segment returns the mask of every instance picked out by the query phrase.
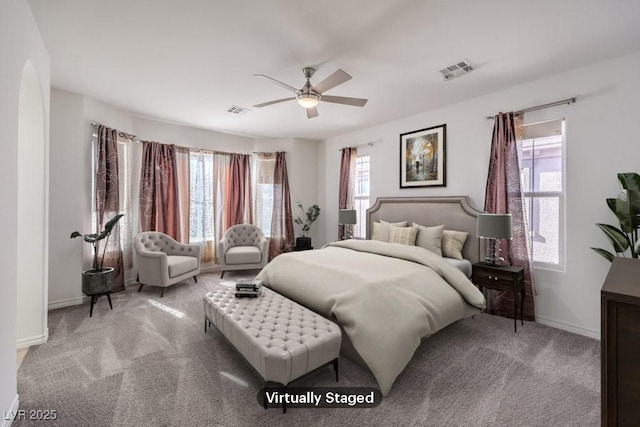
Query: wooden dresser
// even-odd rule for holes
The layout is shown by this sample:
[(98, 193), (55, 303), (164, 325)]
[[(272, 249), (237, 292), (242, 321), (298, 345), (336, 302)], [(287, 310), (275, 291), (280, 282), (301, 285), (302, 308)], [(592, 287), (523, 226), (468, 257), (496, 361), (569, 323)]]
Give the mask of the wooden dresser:
[(640, 426), (640, 260), (628, 258), (615, 258), (607, 276), (601, 292), (601, 321), (602, 375), (601, 389), (602, 399), (602, 426)]

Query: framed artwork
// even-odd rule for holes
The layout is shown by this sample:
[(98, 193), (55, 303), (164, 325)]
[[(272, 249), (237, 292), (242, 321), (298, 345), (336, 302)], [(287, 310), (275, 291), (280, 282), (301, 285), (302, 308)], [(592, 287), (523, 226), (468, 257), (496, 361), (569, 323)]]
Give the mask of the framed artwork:
[(446, 186), (446, 123), (438, 126), (400, 134), (400, 188), (407, 188), (437, 186)]

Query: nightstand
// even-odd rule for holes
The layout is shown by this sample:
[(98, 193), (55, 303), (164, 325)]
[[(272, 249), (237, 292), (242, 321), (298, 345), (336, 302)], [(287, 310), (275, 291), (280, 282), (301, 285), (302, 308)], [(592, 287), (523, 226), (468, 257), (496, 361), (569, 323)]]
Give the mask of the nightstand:
[(471, 281), (481, 289), (484, 288), (505, 291), (511, 291), (514, 295), (514, 329), (517, 333), (517, 308), (518, 296), (520, 293), (520, 314), (522, 326), (524, 324), (523, 319), (523, 310), (525, 297), (524, 284), (524, 268), (513, 266), (494, 266), (481, 262), (473, 264)]

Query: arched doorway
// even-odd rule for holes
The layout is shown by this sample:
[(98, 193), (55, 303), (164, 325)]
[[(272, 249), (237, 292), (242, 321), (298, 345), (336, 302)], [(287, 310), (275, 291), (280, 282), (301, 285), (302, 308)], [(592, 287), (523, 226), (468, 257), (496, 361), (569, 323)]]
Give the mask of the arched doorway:
[(36, 70), (31, 62), (27, 61), (22, 74), (19, 98), (17, 184), (18, 189), (17, 254), (17, 344), (18, 348), (46, 342), (48, 336), (47, 321), (47, 250), (48, 242), (46, 178), (47, 174), (46, 151), (46, 131), (42, 91)]

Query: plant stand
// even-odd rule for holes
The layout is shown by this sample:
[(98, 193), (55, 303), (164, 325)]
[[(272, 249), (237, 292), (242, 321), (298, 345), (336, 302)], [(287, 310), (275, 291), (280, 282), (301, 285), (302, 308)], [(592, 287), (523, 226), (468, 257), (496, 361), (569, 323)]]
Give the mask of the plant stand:
[(113, 309), (112, 304), (112, 302), (110, 296), (111, 291), (109, 291), (97, 294), (88, 295), (86, 295), (91, 297), (90, 313), (90, 317), (92, 317), (93, 309), (95, 303), (100, 296), (106, 295), (108, 299), (109, 305), (111, 310)]

